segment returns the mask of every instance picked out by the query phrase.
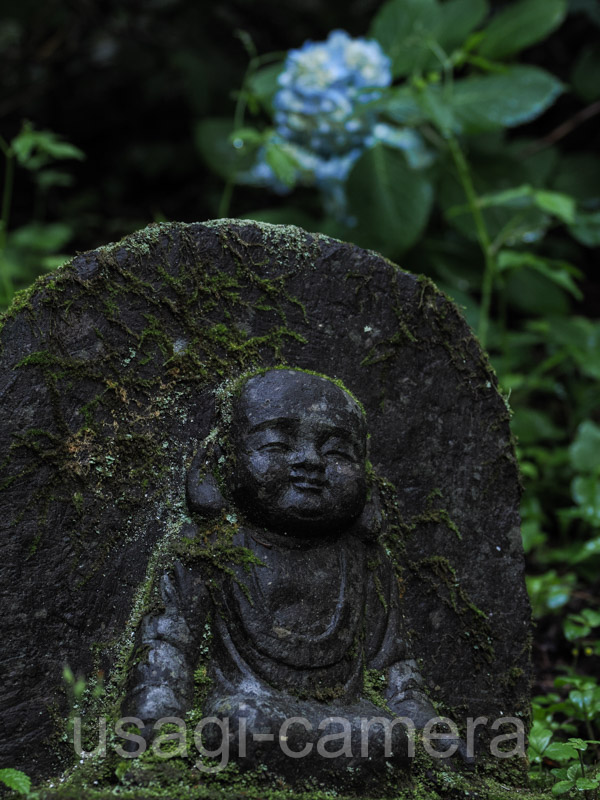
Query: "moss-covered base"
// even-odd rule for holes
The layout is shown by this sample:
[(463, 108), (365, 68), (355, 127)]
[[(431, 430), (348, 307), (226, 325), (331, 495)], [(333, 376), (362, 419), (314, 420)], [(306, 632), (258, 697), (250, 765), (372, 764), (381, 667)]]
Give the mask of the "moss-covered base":
[[(254, 773), (234, 776), (225, 773), (219, 781), (213, 775), (209, 781), (199, 774), (192, 778), (188, 773), (184, 778), (178, 768), (173, 768), (167, 785), (159, 785), (151, 781), (145, 786), (127, 785), (127, 780), (115, 786), (103, 788), (68, 785), (48, 785), (31, 794), (34, 800), (104, 800), (118, 796), (124, 800), (152, 800), (162, 798), (176, 798), (183, 800), (235, 800), (242, 797), (251, 800), (287, 800), (291, 797), (301, 800), (324, 800), (328, 798), (378, 800), (441, 800), (513, 800), (518, 797), (524, 800), (547, 800), (550, 795), (550, 786), (514, 788), (486, 776), (475, 776), (466, 780), (462, 777), (451, 773), (430, 774), (415, 778), (404, 786), (378, 794), (343, 793), (331, 788), (315, 787), (301, 790), (283, 785), (274, 789), (264, 775)], [(168, 775), (168, 771), (163, 776), (163, 781)]]
[(138, 758), (121, 758), (114, 749), (115, 741), (108, 743), (106, 755), (86, 757), (59, 778), (48, 781), (31, 794), (35, 800), (103, 800), (114, 796), (129, 800), (150, 800), (162, 798), (177, 798), (181, 800), (236, 800), (241, 797), (259, 800), (286, 800), (291, 797), (301, 800), (324, 800), (328, 798), (375, 800), (483, 800), (543, 800), (550, 796), (550, 787), (544, 784), (547, 776), (540, 775), (536, 786), (531, 785), (527, 775), (527, 761), (520, 758), (480, 760), (475, 769), (466, 772), (460, 761), (456, 763), (431, 758), (418, 740), (409, 771), (395, 770), (390, 764), (368, 776), (351, 769), (337, 771), (334, 779), (321, 782), (308, 774), (304, 777), (300, 769), (293, 783), (275, 774), (265, 765), (246, 771), (240, 762), (231, 761), (221, 769), (218, 760), (200, 761), (190, 735), (185, 744), (178, 738), (164, 739), (160, 747), (154, 746)]

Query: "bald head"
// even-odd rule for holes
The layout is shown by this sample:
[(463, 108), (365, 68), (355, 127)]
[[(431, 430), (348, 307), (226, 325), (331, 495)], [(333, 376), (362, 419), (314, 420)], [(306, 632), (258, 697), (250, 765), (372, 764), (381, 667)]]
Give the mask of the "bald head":
[(242, 416), (242, 424), (254, 427), (276, 417), (286, 418), (296, 418), (309, 415), (315, 415), (322, 419), (323, 423), (345, 427), (359, 438), (366, 438), (366, 426), (363, 412), (356, 400), (347, 392), (328, 378), (297, 370), (277, 369), (252, 377), (245, 384), (235, 409)]
[(329, 379), (297, 370), (281, 369), (254, 376), (247, 381), (233, 409), (232, 442), (235, 458), (230, 485), (233, 497), (253, 522), (281, 531), (311, 537), (326, 532), (337, 532), (356, 518), (364, 506), (366, 490), (365, 469), (366, 445), (366, 425), (363, 412), (353, 397)]

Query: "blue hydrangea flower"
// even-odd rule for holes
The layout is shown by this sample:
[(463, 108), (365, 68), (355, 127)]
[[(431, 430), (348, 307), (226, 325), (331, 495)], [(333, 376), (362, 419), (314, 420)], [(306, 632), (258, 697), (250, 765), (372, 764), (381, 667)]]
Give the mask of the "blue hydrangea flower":
[[(427, 153), (417, 133), (380, 123), (377, 114), (370, 105), (381, 97), (383, 89), (392, 85), (391, 62), (378, 43), (361, 38), (351, 38), (345, 31), (335, 30), (324, 43), (307, 41), (300, 49), (290, 51), (278, 80), (280, 87), (274, 98), (274, 115), (275, 129), (269, 143), (277, 145), (295, 166), (296, 174), (294, 183), (317, 187), (321, 191), (326, 211), (336, 218), (347, 222), (345, 184), (353, 166), (365, 150), (379, 141), (405, 151), (412, 167), (423, 166), (422, 157)], [(279, 179), (268, 162), (267, 147), (262, 147), (255, 166), (241, 178), (244, 182), (269, 188), (281, 194), (288, 192), (291, 188)]]
[(382, 93), (376, 90), (391, 85), (391, 63), (377, 42), (351, 38), (344, 31), (333, 31), (324, 43), (306, 42), (301, 49), (290, 51), (283, 71), (279, 77), (280, 89), (274, 97), (275, 121), (278, 133), (325, 158), (343, 154), (356, 147), (363, 147), (373, 124), (373, 115), (364, 109), (364, 105), (379, 98)]

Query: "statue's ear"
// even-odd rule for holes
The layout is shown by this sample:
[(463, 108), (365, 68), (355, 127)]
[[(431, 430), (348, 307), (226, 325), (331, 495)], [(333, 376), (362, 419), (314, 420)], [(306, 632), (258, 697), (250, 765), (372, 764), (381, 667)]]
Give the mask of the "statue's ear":
[(381, 536), (384, 531), (385, 525), (385, 515), (382, 509), (379, 491), (375, 483), (370, 481), (369, 490), (369, 495), (364, 507), (360, 515), (354, 523), (351, 529), (351, 534), (364, 541), (374, 542)]
[(188, 472), (186, 486), (187, 503), (190, 510), (209, 518), (218, 516), (226, 506), (226, 502), (221, 492), (217, 481), (213, 473), (219, 454), (214, 448), (209, 454), (205, 448), (201, 448), (195, 456)]

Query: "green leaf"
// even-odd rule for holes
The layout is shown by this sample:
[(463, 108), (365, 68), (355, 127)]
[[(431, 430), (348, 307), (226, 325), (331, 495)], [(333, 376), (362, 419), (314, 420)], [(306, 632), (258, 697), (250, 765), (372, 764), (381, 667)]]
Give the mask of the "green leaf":
[(460, 126), (454, 117), (450, 94), (447, 90), (436, 85), (430, 85), (428, 84), (419, 89), (415, 89), (415, 96), (425, 118), (434, 124), (445, 137), (453, 132), (460, 132)]
[(558, 261), (551, 259), (546, 259), (527, 251), (502, 250), (498, 256), (498, 266), (500, 271), (528, 268), (534, 269), (553, 282), (565, 289), (577, 299), (582, 299), (582, 292), (573, 280), (572, 275), (580, 276), (579, 271), (567, 262)]
[(562, 193), (545, 190), (537, 190), (526, 184), (508, 190), (479, 197), (478, 203), (482, 208), (492, 206), (520, 208), (526, 208), (533, 205), (544, 211), (553, 215), (567, 223), (572, 223), (575, 219), (575, 202), (573, 198)]
[(593, 43), (582, 49), (573, 67), (571, 75), (571, 84), (574, 90), (585, 103), (591, 103), (600, 98), (600, 83), (597, 78), (600, 73), (600, 47), (597, 43)]
[(569, 314), (570, 308), (569, 300), (565, 291), (554, 282), (550, 280), (538, 270), (531, 269), (512, 270), (508, 273), (506, 283), (506, 297), (509, 304), (530, 316), (538, 314), (544, 316), (556, 315), (560, 316)]
[(377, 105), (378, 109), (393, 121), (413, 127), (422, 123), (426, 118), (412, 86), (401, 86), (399, 87), (393, 87), (388, 91)]
[(567, 195), (561, 193), (544, 190), (536, 190), (533, 194), (534, 201), (539, 208), (555, 216), (568, 224), (575, 222), (575, 202), (573, 198)]
[(531, 186), (527, 185), (523, 185), (494, 193), (483, 195), (478, 198), (478, 203), (481, 208), (490, 207), (526, 208), (532, 204), (532, 199), (533, 191)]
[(573, 499), (578, 506), (581, 517), (594, 527), (600, 527), (600, 482), (596, 476), (579, 476), (574, 479), (571, 485), (571, 490)]
[[(569, 563), (573, 565), (578, 564), (594, 556), (600, 555), (600, 537), (586, 541), (585, 543), (581, 543), (578, 552), (569, 559)], [(582, 515), (580, 509), (574, 508), (570, 510), (575, 518), (580, 518)]]
[(424, 173), (410, 168), (401, 152), (377, 145), (364, 154), (353, 169), (348, 182), (349, 211), (359, 221), (354, 233), (359, 244), (379, 250), (389, 255), (396, 255), (403, 252), (416, 243), (427, 224), (433, 201), (433, 186)]
[(590, 472), (600, 468), (600, 427), (590, 420), (585, 420), (579, 426), (576, 432), (575, 437), (569, 449), (570, 460), (575, 469), (581, 472)]
[(540, 617), (549, 612), (557, 611), (569, 602), (575, 584), (578, 580), (573, 572), (559, 577), (555, 570), (549, 570), (541, 576), (527, 576), (526, 581), (535, 617)]
[(74, 181), (73, 176), (69, 173), (61, 170), (43, 169), (36, 173), (35, 174), (35, 180), (42, 190), (46, 191), (53, 186), (61, 186), (65, 187), (73, 185)]
[(575, 781), (579, 777), (581, 776), (581, 765), (578, 763), (570, 765), (567, 769), (567, 776), (571, 781)]
[(545, 757), (558, 761), (565, 761), (578, 757), (576, 748), (567, 743), (556, 742), (549, 745), (544, 752)]
[(431, 45), (435, 43), (441, 20), (440, 7), (436, 0), (389, 0), (380, 9), (374, 18), (370, 27), (369, 36), (378, 40), (383, 49), (392, 60), (392, 72), (394, 77), (404, 76), (424, 69), (436, 62)]
[(33, 250), (37, 252), (55, 252), (63, 248), (73, 236), (73, 229), (68, 225), (61, 223), (31, 223), (18, 228), (10, 234), (10, 241), (11, 247), (17, 247), (21, 249)]
[(265, 152), (265, 160), (271, 168), (278, 179), (286, 186), (290, 188), (294, 186), (298, 173), (298, 164), (296, 159), (289, 153), (285, 147), (275, 142), (271, 141), (266, 145)]
[(573, 686), (579, 689), (588, 689), (593, 688), (596, 684), (595, 678), (589, 676), (570, 673), (566, 676), (561, 676), (554, 679), (554, 687), (559, 688), (566, 686)]
[(546, 110), (563, 91), (563, 86), (559, 80), (544, 70), (534, 66), (518, 65), (500, 73), (474, 76), (455, 81), (453, 87), (453, 95), (451, 99), (452, 111), (466, 133), (475, 133), (520, 125), (534, 119)]
[(487, 0), (448, 0), (440, 6), (440, 21), (438, 37), (438, 41), (444, 50), (449, 53), (464, 43), (470, 33), (481, 23), (488, 13), (489, 8)]
[(208, 118), (197, 123), (195, 127), (195, 144), (209, 167), (226, 180), (235, 178), (238, 173), (252, 167), (255, 155), (253, 148), (234, 148), (230, 138), (233, 131), (233, 124), (231, 118)]
[(600, 687), (595, 687), (583, 690), (575, 689), (569, 692), (569, 699), (573, 705), (581, 715), (579, 718), (585, 721), (588, 720), (592, 721), (600, 710)]
[[(523, 543), (523, 549), (526, 554), (530, 552), (534, 549), (544, 544), (547, 539), (547, 535), (543, 531), (538, 521), (536, 520), (522, 522), (521, 531)], [(524, 473), (523, 464), (521, 461), (520, 468), (522, 473)]]
[(588, 247), (596, 247), (600, 246), (600, 211), (592, 213), (577, 213), (574, 224), (569, 227), (571, 233), (577, 241)]
[(532, 726), (529, 737), (529, 746), (534, 755), (538, 757), (538, 760), (543, 755), (551, 740), (553, 735), (552, 731), (537, 721)]
[(552, 793), (555, 795), (559, 795), (564, 794), (572, 789), (574, 785), (574, 782), (569, 780), (557, 782), (552, 788)]
[(0, 781), (10, 788), (19, 793), (25, 795), (29, 793), (31, 788), (31, 779), (26, 774), (19, 770), (11, 768), (0, 769)]
[(494, 17), (485, 31), (485, 35), (478, 49), (479, 54), (489, 59), (505, 59), (542, 40), (562, 23), (567, 10), (566, 0), (522, 0), (512, 3)]
[(558, 779), (564, 780), (568, 780), (567, 769), (563, 767), (559, 768), (553, 768), (551, 771), (553, 776)]
[(261, 144), (264, 140), (264, 133), (254, 128), (247, 127), (237, 129), (231, 133), (229, 137), (232, 144), (236, 149), (247, 144), (257, 146)]
[(51, 160), (75, 159), (82, 160), (86, 157), (80, 149), (65, 141), (58, 135), (50, 131), (37, 131), (30, 122), (25, 122), (21, 131), (12, 141), (11, 145), (20, 164), (30, 169), (39, 169)]
[(263, 106), (267, 111), (271, 111), (274, 96), (279, 88), (278, 78), (283, 69), (283, 62), (278, 62), (264, 67), (256, 71), (249, 79), (247, 83), (247, 89)]
[(596, 789), (600, 784), (600, 779), (592, 779), (583, 777), (578, 779), (575, 784), (577, 789), (581, 791), (592, 790)]
[(583, 317), (559, 318), (552, 318), (550, 325), (544, 330), (544, 336), (554, 344), (566, 349), (584, 375), (600, 381), (600, 323)]
[(573, 746), (577, 750), (584, 752), (588, 749), (588, 741), (585, 741), (579, 738), (569, 738), (568, 743)]
[(585, 608), (580, 612), (580, 616), (584, 618), (584, 619), (592, 628), (600, 626), (600, 611), (595, 611), (590, 608)]
[(85, 159), (85, 154), (77, 147), (67, 142), (63, 141), (57, 136), (53, 134), (48, 134), (45, 138), (38, 141), (38, 145), (39, 149), (46, 153), (56, 160), (72, 159), (81, 160)]
[(520, 443), (525, 445), (547, 440), (551, 441), (563, 438), (564, 432), (553, 423), (548, 415), (541, 411), (531, 408), (520, 408), (515, 409), (512, 421), (512, 428)]
[[(499, 246), (503, 244), (518, 246), (536, 241), (541, 238), (550, 222), (549, 216), (537, 208), (527, 196), (521, 203), (516, 199), (515, 205), (497, 206), (489, 206), (482, 209), (485, 225), (492, 240), (497, 240)], [(495, 148), (490, 152), (479, 152), (474, 150), (471, 154), (471, 171), (476, 192), (479, 197), (513, 188), (525, 179), (529, 182), (530, 176), (527, 171), (527, 164), (508, 155), (505, 147), (500, 150)], [(477, 233), (472, 216), (467, 206), (464, 191), (458, 180), (450, 169), (445, 169), (442, 173), (438, 196), (441, 207), (449, 223), (469, 239), (477, 242)]]
[(581, 638), (588, 636), (591, 631), (590, 627), (586, 625), (581, 625), (569, 617), (563, 621), (563, 631), (566, 639), (571, 642)]

